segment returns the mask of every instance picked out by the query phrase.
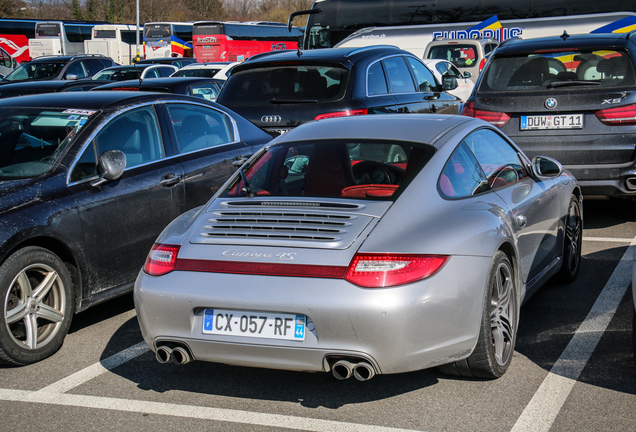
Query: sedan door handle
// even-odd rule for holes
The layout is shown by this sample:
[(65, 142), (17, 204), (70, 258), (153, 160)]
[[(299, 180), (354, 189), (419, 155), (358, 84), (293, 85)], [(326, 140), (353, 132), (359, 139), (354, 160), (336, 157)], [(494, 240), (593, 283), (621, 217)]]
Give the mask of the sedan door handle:
[(249, 159), (241, 155), (238, 155), (234, 157), (233, 162), (232, 162), (235, 167), (240, 167)]
[(172, 173), (163, 176), (160, 181), (160, 185), (165, 186), (171, 186), (180, 182), (182, 178), (181, 176), (177, 176)]
[(518, 228), (521, 229), (525, 227), (527, 223), (527, 217), (523, 214), (519, 214), (515, 216), (516, 223)]

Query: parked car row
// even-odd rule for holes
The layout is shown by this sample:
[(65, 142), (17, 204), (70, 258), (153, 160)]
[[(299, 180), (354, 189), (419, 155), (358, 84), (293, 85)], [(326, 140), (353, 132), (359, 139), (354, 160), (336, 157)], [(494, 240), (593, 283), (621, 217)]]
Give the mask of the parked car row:
[[(0, 186), (5, 208), (0, 216), (0, 298), (4, 299), (0, 328), (0, 362), (21, 366), (44, 358), (60, 348), (73, 313), (133, 289), (142, 334), (160, 362), (186, 363), (193, 360), (331, 373), (337, 378), (367, 380), (377, 374), (406, 372), (436, 366), (453, 375), (494, 378), (504, 375), (512, 359), (521, 304), (553, 276), (567, 282), (576, 279), (580, 264), (584, 192), (630, 193), (630, 174), (604, 190), (584, 176), (611, 167), (612, 173), (634, 170), (633, 105), (635, 35), (504, 42), (492, 52), (465, 104), (450, 93), (469, 77), (447, 58), (429, 63), (393, 46), (264, 53), (234, 66), (226, 81), (190, 76), (114, 82), (87, 92), (0, 100)], [(551, 150), (574, 154), (552, 140), (578, 139), (578, 158), (605, 155), (606, 140), (616, 142), (616, 160), (603, 160), (599, 170), (568, 160), (564, 168)], [(214, 83), (214, 92), (199, 91), (207, 83)], [(547, 82), (533, 82), (540, 72)]]

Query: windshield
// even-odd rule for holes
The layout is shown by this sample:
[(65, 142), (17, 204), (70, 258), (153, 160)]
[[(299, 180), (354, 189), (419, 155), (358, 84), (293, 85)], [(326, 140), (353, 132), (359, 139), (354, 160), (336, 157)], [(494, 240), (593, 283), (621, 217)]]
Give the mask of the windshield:
[(144, 38), (147, 40), (159, 39), (167, 37), (170, 37), (171, 33), (169, 24), (153, 24), (147, 26), (144, 31)]
[(10, 107), (0, 109), (0, 171), (0, 180), (29, 178), (36, 177), (45, 173), (55, 164), (81, 128), (85, 124), (92, 112), (81, 110), (60, 110)]
[(635, 82), (633, 66), (627, 53), (614, 50), (565, 50), (559, 52), (537, 53), (500, 57), (496, 57), (491, 61), (480, 86), (480, 91), (519, 91), (549, 89), (564, 87), (584, 86), (588, 89), (633, 86)]
[(431, 47), (431, 49), (428, 54), (428, 59), (442, 59), (450, 61), (458, 68), (465, 68), (475, 66), (480, 59), (474, 45), (466, 44), (455, 44), (451, 45), (440, 45)]
[(232, 79), (226, 83), (224, 93), (231, 101), (232, 105), (250, 105), (261, 106), (267, 104), (302, 103), (330, 102), (342, 99), (346, 90), (349, 73), (347, 69), (337, 66), (289, 65), (291, 66), (282, 66), (266, 67), (238, 72), (232, 74)]
[(27, 63), (20, 66), (5, 78), (4, 81), (9, 81), (13, 82), (29, 80), (45, 80), (52, 79), (58, 76), (60, 70), (64, 67), (65, 63), (63, 62), (55, 62), (49, 63), (39, 62), (37, 63)]
[(412, 180), (434, 153), (433, 147), (425, 145), (400, 142), (372, 141), (326, 141), (304, 142), (293, 142), (273, 146), (263, 153), (244, 170), (244, 175), (224, 192), (223, 197), (264, 196), (303, 197), (344, 197), (362, 199), (394, 200), (404, 187)]

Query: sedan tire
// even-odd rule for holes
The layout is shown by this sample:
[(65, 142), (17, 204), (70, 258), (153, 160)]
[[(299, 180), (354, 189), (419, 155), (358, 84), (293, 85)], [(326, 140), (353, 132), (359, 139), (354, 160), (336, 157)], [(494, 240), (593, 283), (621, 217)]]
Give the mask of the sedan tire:
[(581, 202), (576, 196), (572, 195), (570, 201), (566, 218), (564, 237), (564, 241), (563, 262), (558, 275), (559, 279), (565, 282), (573, 282), (577, 277), (580, 265), (582, 241), (582, 221)]
[(60, 348), (69, 329), (74, 309), (72, 286), (72, 280), (68, 269), (59, 257), (46, 249), (35, 247), (26, 247), (14, 253), (0, 267), (0, 296), (3, 308), (0, 318), (0, 363), (10, 365), (27, 365), (44, 359), (55, 353)]
[(441, 371), (448, 374), (461, 376), (492, 379), (500, 377), (507, 371), (513, 357), (518, 321), (518, 307), (517, 292), (514, 281), (514, 271), (509, 259), (502, 251), (498, 251), (495, 255), (489, 272), (478, 341), (471, 355), (466, 359), (439, 367)]

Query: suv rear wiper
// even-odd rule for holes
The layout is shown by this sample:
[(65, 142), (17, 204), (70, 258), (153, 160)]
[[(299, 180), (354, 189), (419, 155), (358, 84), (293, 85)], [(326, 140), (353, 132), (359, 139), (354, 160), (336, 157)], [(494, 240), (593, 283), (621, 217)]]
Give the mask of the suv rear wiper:
[(574, 81), (556, 81), (552, 82), (547, 85), (547, 88), (561, 87), (565, 86), (584, 85), (600, 85), (602, 84), (598, 81), (589, 81), (578, 80)]
[(283, 99), (273, 98), (275, 99), (271, 99), (271, 103), (274, 104), (293, 104), (318, 103), (318, 101), (314, 99), (313, 100), (305, 99)]

